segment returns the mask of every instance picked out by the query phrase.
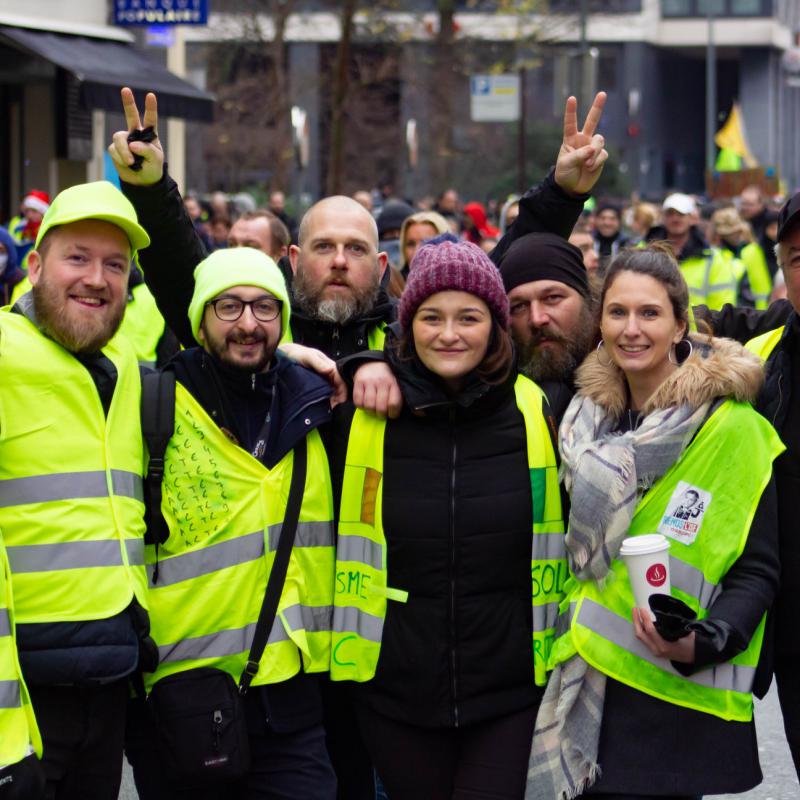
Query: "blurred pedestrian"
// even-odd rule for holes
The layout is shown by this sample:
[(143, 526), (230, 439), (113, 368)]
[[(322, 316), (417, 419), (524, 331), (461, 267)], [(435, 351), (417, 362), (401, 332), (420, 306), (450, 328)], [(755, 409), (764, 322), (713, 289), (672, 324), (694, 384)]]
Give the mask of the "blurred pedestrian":
[(449, 226), (446, 220), (436, 212), (430, 211), (421, 211), (408, 216), (403, 223), (400, 235), (400, 251), (401, 259), (400, 268), (403, 275), (406, 280), (414, 256), (421, 245), (428, 239), (449, 231)]
[(25, 278), (25, 272), (19, 267), (17, 251), (17, 244), (7, 229), (0, 227), (0, 307), (7, 305), (11, 302), (13, 291)]

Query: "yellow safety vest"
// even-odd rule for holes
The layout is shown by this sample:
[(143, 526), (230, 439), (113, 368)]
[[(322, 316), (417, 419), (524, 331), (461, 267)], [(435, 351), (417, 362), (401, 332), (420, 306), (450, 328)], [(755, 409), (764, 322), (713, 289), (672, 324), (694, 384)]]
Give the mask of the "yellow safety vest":
[[(351, 426), (344, 474), (337, 548), (331, 676), (333, 680), (368, 681), (374, 676), (379, 658), (387, 600), (406, 602), (408, 592), (388, 586), (385, 537), (382, 518), (383, 445), (386, 421), (357, 409)], [(567, 573), (563, 522), (556, 459), (546, 421), (542, 413), (543, 392), (532, 381), (520, 375), (515, 384), (516, 401), (525, 421), (533, 505), (532, 568), (533, 644), (535, 680), (538, 685), (545, 685), (548, 657)]]
[(20, 297), (30, 291), (32, 287), (29, 279), (26, 275), (13, 289), (9, 303), (12, 306), (18, 301)]
[[(162, 510), (170, 531), (168, 540), (157, 551), (148, 545), (146, 557), (151, 580), (150, 599), (151, 634), (159, 647), (160, 663), (156, 673), (144, 676), (148, 690), (163, 676), (197, 667), (210, 666), (227, 671), (238, 681), (245, 667), (286, 509), (293, 463), (291, 451), (271, 470), (231, 441), (180, 382), (176, 386), (175, 430), (165, 453)], [(317, 430), (307, 435), (308, 459), (307, 476), (297, 531), (277, 615), (253, 685), (283, 682), (300, 671), (321, 672), (329, 669), (334, 559), (333, 504), (327, 457)], [(152, 580), (157, 555), (157, 581)]]
[(713, 310), (721, 309), (724, 304), (729, 303), (736, 306), (738, 294), (738, 287), (745, 270), (744, 266), (739, 259), (726, 257), (722, 251), (713, 247), (702, 255), (691, 257), (680, 262), (680, 269), (688, 285), (690, 306), (704, 305)]
[[(773, 460), (785, 449), (771, 425), (749, 405), (727, 400), (712, 414), (679, 459), (644, 496), (637, 507), (628, 536), (659, 532), (670, 538), (669, 563), (672, 594), (688, 604), (702, 620), (722, 590), (721, 581), (745, 548), (753, 515), (771, 475)], [(580, 581), (571, 576), (557, 627), (559, 634), (551, 653), (553, 667), (578, 653), (592, 666), (614, 679), (664, 701), (714, 715), (726, 720), (749, 721), (752, 717), (752, 687), (763, 638), (763, 618), (745, 651), (726, 663), (703, 669), (688, 677), (680, 674), (667, 659), (656, 657), (635, 635), (632, 620), (634, 597), (623, 560), (615, 559), (602, 588), (594, 580)], [(677, 511), (687, 490), (694, 490), (699, 501), (691, 513)]]
[(751, 352), (758, 356), (764, 361), (766, 361), (782, 337), (784, 332), (784, 326), (751, 339), (746, 343), (745, 347)]
[(120, 327), (119, 332), (127, 337), (133, 345), (139, 363), (144, 366), (155, 367), (157, 359), (157, 347), (164, 333), (165, 327), (165, 322), (158, 309), (154, 298), (147, 286), (143, 282), (135, 287), (132, 292), (133, 299), (127, 303), (124, 316)]
[(0, 538), (0, 767), (15, 764), (29, 754), (32, 748), (41, 758), (42, 743), (30, 699), (23, 678), (18, 658), (14, 634), (14, 610), (9, 569), (4, 547)]
[[(386, 324), (382, 322), (371, 327), (368, 332), (367, 350), (378, 350), (382, 351), (384, 348)], [(294, 342), (292, 337), (291, 324), (286, 334), (281, 341), (288, 343)]]
[(11, 567), (17, 622), (27, 623), (105, 619), (127, 608), (134, 596), (146, 607), (142, 486), (144, 451), (140, 423), (140, 373), (129, 341), (117, 336), (102, 350), (117, 370), (117, 381), (107, 416), (90, 373), (74, 356), (39, 331), (24, 315), (0, 310), (0, 525)]
[(742, 249), (740, 258), (745, 267), (755, 304), (755, 308), (761, 310), (768, 309), (773, 283), (762, 247), (756, 241), (748, 244)]

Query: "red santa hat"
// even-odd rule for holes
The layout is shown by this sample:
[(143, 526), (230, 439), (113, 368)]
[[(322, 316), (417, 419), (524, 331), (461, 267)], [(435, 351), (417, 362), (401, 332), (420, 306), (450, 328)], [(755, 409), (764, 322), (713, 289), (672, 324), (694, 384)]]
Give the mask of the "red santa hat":
[(24, 197), (22, 205), (23, 209), (31, 209), (40, 212), (43, 216), (47, 211), (50, 204), (50, 199), (47, 193), (37, 190), (32, 190)]

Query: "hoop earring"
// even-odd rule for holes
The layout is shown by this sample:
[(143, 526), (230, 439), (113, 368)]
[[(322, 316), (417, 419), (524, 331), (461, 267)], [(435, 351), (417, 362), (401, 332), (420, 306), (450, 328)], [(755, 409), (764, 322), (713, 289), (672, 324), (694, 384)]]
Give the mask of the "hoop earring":
[[(668, 354), (668, 360), (676, 366), (679, 366), (687, 360), (693, 353), (693, 345), (691, 339), (683, 339), (674, 345), (670, 350)], [(679, 359), (678, 352), (678, 347), (684, 344), (688, 345), (689, 350), (685, 357)], [(672, 357), (674, 352), (675, 360)]]
[(604, 347), (604, 341), (601, 339), (598, 343), (596, 350), (597, 355), (597, 359), (600, 364), (604, 366), (612, 366), (613, 362), (609, 356), (607, 362), (603, 362), (600, 355), (601, 351), (606, 353), (608, 355)]

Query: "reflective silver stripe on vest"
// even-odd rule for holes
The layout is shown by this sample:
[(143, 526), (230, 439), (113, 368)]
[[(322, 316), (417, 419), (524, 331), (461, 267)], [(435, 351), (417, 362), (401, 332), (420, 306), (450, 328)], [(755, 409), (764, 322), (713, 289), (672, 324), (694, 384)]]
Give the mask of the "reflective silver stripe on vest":
[[(293, 547), (332, 547), (334, 543), (333, 523), (329, 521), (300, 521), (297, 526)], [(268, 527), (268, 537), (270, 552), (277, 550), (282, 524), (277, 524)]]
[[(75, 499), (90, 499), (108, 496), (106, 473), (102, 471), (61, 473), (0, 480), (0, 507), (8, 507), (27, 504), (51, 502)], [(142, 477), (136, 474), (119, 470), (112, 470), (112, 484), (116, 495), (135, 499), (141, 502), (143, 498)]]
[(546, 604), (533, 606), (533, 619), (534, 631), (539, 632), (555, 627), (558, 617), (559, 603), (557, 602)]
[(338, 633), (350, 632), (356, 634), (362, 638), (373, 642), (380, 643), (382, 638), (383, 622), (381, 618), (353, 607), (346, 607), (336, 606), (334, 610), (333, 623), (333, 630)]
[[(178, 642), (159, 646), (160, 662), (166, 663), (187, 660), (195, 660), (233, 656), (249, 651), (255, 631), (256, 623), (251, 623), (242, 628), (224, 630), (202, 636), (187, 638)], [(291, 626), (293, 631), (304, 627), (307, 632), (314, 632), (329, 630), (332, 613), (332, 606), (308, 607), (296, 605), (287, 607), (282, 612)], [(268, 645), (290, 640), (280, 617), (276, 616), (268, 640)]]
[(552, 560), (558, 560), (566, 558), (566, 554), (565, 537), (564, 533), (536, 533), (533, 535), (532, 556), (533, 561)]
[(721, 591), (721, 587), (706, 580), (702, 571), (674, 556), (670, 556), (670, 580), (672, 585), (689, 595), (697, 599), (702, 609), (708, 609)]
[[(188, 580), (220, 570), (259, 559), (264, 555), (264, 534), (262, 530), (236, 538), (202, 547), (197, 550), (162, 560), (158, 564), (158, 586), (165, 586)], [(153, 565), (148, 565), (147, 570), (152, 583)]]
[(11, 636), (11, 631), (10, 620), (7, 608), (2, 608), (4, 609), (0, 609), (0, 636)]
[(127, 553), (128, 561), (131, 566), (143, 566), (145, 561), (144, 554), (144, 542), (142, 537), (138, 539), (131, 539), (125, 540), (125, 545)]
[(85, 541), (51, 544), (19, 546), (10, 546), (6, 548), (12, 573), (24, 573), (100, 567), (117, 567), (123, 564), (120, 542), (115, 540)]
[(571, 602), (566, 611), (560, 614), (557, 618), (555, 624), (555, 639), (569, 632), (577, 605), (575, 602)]
[(19, 708), (21, 704), (20, 695), (20, 686), (17, 680), (0, 681), (0, 708), (10, 709), (13, 708)]
[(751, 691), (755, 674), (755, 668), (727, 663), (708, 668), (689, 676), (684, 676), (675, 669), (668, 660), (657, 657), (640, 641), (636, 638), (632, 622), (621, 617), (585, 597), (576, 622), (594, 631), (598, 635), (667, 673), (698, 685), (719, 690), (747, 693)]
[(330, 631), (332, 626), (333, 606), (319, 606), (315, 607), (297, 604), (286, 608), (282, 613), (285, 620), (292, 631), (303, 630), (310, 632)]
[(336, 555), (338, 561), (351, 561), (368, 565), (377, 570), (383, 570), (383, 549), (382, 545), (365, 537), (354, 535), (341, 535), (338, 538)]
[(116, 496), (132, 498), (140, 502), (144, 501), (143, 488), (143, 480), (141, 476), (135, 473), (119, 470), (111, 469), (113, 491)]

